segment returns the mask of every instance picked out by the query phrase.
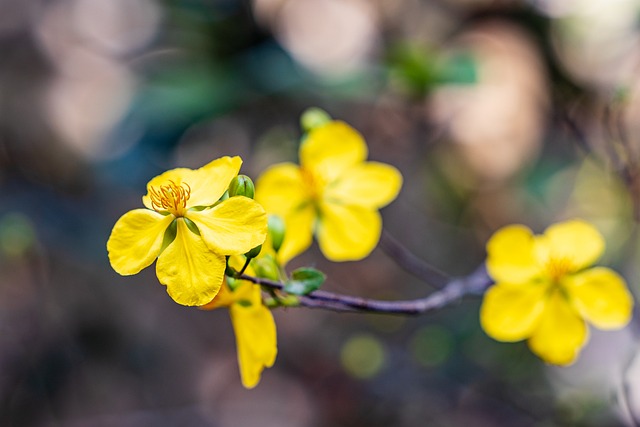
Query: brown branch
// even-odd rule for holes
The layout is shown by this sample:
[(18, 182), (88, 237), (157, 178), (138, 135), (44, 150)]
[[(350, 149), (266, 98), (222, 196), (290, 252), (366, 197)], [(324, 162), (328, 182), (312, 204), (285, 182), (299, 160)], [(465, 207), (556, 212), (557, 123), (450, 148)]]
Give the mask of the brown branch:
[(360, 311), (352, 307), (320, 300), (316, 300), (307, 296), (299, 296), (299, 306), (310, 308), (320, 309), (344, 313), (354, 313)]
[[(467, 295), (482, 295), (493, 282), (487, 273), (484, 264), (470, 275), (450, 280), (442, 289), (424, 298), (412, 300), (388, 301), (363, 298), (318, 290), (301, 297), (300, 302), (302, 306), (339, 311), (353, 311), (386, 314), (417, 315), (437, 310), (445, 307)], [(239, 278), (267, 287), (281, 290), (285, 287), (283, 283), (242, 274)]]

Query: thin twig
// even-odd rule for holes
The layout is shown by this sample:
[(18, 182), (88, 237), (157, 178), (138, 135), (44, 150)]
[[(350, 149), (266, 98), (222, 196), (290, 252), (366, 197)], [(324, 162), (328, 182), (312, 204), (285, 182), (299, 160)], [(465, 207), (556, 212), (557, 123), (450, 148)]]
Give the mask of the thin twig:
[(421, 279), (435, 288), (441, 289), (451, 281), (450, 277), (417, 257), (406, 248), (395, 238), (383, 229), (379, 244), (381, 249), (391, 257), (398, 265), (411, 274)]
[(360, 311), (352, 307), (347, 306), (340, 304), (336, 304), (314, 299), (306, 296), (299, 296), (299, 305), (303, 307), (321, 309), (325, 310), (338, 312), (343, 313), (352, 313)]
[[(301, 304), (308, 307), (342, 311), (354, 311), (387, 314), (418, 315), (443, 308), (467, 295), (481, 295), (493, 282), (487, 273), (484, 265), (468, 276), (451, 280), (441, 289), (424, 298), (412, 300), (391, 301), (368, 299), (318, 290), (308, 294), (301, 299)], [(280, 282), (251, 276), (244, 274), (239, 278), (267, 287), (278, 289), (283, 289), (284, 285)]]
[(575, 143), (587, 154), (592, 152), (590, 144), (588, 138), (582, 129), (570, 115), (567, 111), (562, 110), (559, 114), (562, 121), (567, 127), (569, 131), (573, 134)]

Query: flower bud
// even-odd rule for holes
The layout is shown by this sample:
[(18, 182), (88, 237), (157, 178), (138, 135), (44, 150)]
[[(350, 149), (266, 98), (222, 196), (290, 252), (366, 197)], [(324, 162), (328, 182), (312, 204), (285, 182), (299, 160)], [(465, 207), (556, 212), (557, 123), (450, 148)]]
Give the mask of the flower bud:
[(285, 226), (284, 222), (280, 216), (276, 215), (270, 215), (268, 218), (268, 231), (272, 246), (275, 252), (277, 253), (281, 247), (285, 236)]
[(248, 176), (244, 175), (239, 175), (234, 177), (230, 184), (228, 189), (229, 197), (240, 196), (244, 196), (253, 199), (255, 193), (255, 189), (254, 185), (252, 181)]
[(308, 132), (315, 128), (326, 124), (332, 120), (331, 116), (325, 111), (321, 109), (316, 107), (312, 107), (304, 111), (301, 117), (300, 121), (302, 129), (306, 132)]
[(226, 280), (226, 282), (228, 286), (231, 291), (235, 291), (238, 287), (238, 286), (242, 284), (242, 281), (238, 279), (232, 278), (234, 277), (228, 277), (227, 275)]
[(280, 298), (279, 301), (280, 305), (286, 307), (296, 307), (300, 305), (300, 300), (298, 296), (294, 295), (287, 295), (285, 296)]
[(257, 257), (261, 251), (262, 247), (262, 245), (258, 245), (245, 254), (246, 257), (250, 259), (253, 258)]
[(252, 267), (255, 272), (256, 276), (276, 281), (279, 280), (279, 269), (277, 264), (275, 260), (270, 256), (265, 256), (253, 260)]

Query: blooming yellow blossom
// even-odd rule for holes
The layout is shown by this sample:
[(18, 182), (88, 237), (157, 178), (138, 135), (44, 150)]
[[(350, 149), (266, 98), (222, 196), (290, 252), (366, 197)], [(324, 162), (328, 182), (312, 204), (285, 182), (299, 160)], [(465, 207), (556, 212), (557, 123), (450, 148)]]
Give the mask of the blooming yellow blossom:
[[(237, 352), (242, 384), (247, 388), (253, 388), (258, 384), (263, 368), (273, 366), (277, 353), (276, 326), (271, 312), (262, 302), (260, 286), (244, 281), (237, 281), (237, 286), (232, 291), (225, 280), (217, 296), (208, 304), (201, 308), (206, 309), (212, 309), (222, 307), (228, 307), (236, 339)], [(230, 262), (236, 261), (238, 257), (231, 257)], [(250, 266), (246, 273), (253, 275)], [(241, 266), (241, 262), (236, 262), (237, 266)]]
[(240, 196), (217, 203), (226, 190), (231, 180), (238, 174), (242, 161), (239, 157), (223, 157), (195, 170), (184, 168), (170, 170), (152, 179), (147, 185), (147, 193), (142, 199), (146, 209), (135, 209), (124, 214), (115, 224), (107, 244), (110, 262), (115, 271), (123, 275), (135, 274), (152, 263), (157, 257), (156, 270), (159, 281), (167, 287), (167, 292), (177, 303), (190, 306), (199, 306), (211, 301), (218, 292), (222, 282), (226, 263), (225, 256), (244, 253), (266, 240), (267, 218), (264, 209), (252, 199)]
[(630, 321), (634, 301), (622, 277), (612, 270), (602, 267), (590, 267), (602, 254), (605, 246), (603, 237), (593, 226), (583, 220), (572, 220), (550, 226), (543, 234), (534, 236), (529, 228), (519, 225), (507, 226), (494, 234), (487, 244), (488, 257), (486, 263), (489, 274), (497, 282), (485, 294), (480, 313), (481, 324), (486, 333), (496, 340), (512, 342), (527, 339), (530, 349), (546, 362), (559, 365), (568, 365), (575, 361), (582, 347), (588, 339), (588, 329), (585, 321), (600, 329), (609, 330), (622, 328)]
[(286, 224), (286, 231), (283, 244), (278, 254), (279, 262), (283, 264), (309, 247), (314, 232), (318, 240), (320, 248), (327, 258), (334, 261), (358, 260), (368, 255), (375, 247), (379, 239), (382, 227), (381, 217), (378, 210), (396, 198), (402, 183), (402, 177), (398, 170), (391, 166), (376, 162), (366, 162), (367, 146), (361, 135), (344, 122), (331, 121), (310, 131), (300, 147), (300, 166), (292, 163), (277, 164), (265, 171), (256, 183), (256, 200), (263, 205), (268, 212), (281, 216)]

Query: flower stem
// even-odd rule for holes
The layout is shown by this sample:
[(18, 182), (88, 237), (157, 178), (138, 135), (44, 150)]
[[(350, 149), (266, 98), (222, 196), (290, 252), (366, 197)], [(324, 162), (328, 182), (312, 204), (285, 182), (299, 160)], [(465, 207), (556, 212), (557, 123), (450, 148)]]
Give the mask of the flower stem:
[[(493, 282), (482, 265), (468, 276), (452, 279), (447, 282), (441, 289), (424, 298), (412, 300), (391, 301), (370, 299), (345, 295), (321, 290), (314, 291), (300, 298), (300, 305), (311, 308), (318, 308), (336, 311), (359, 312), (365, 312), (385, 314), (413, 315), (422, 314), (443, 308), (467, 295), (482, 295)], [(242, 274), (239, 279), (247, 280), (265, 287), (275, 289), (283, 289), (284, 283)]]
[(243, 275), (246, 270), (248, 267), (250, 263), (252, 258), (246, 258), (245, 262), (243, 266), (239, 272), (237, 274), (238, 277)]

